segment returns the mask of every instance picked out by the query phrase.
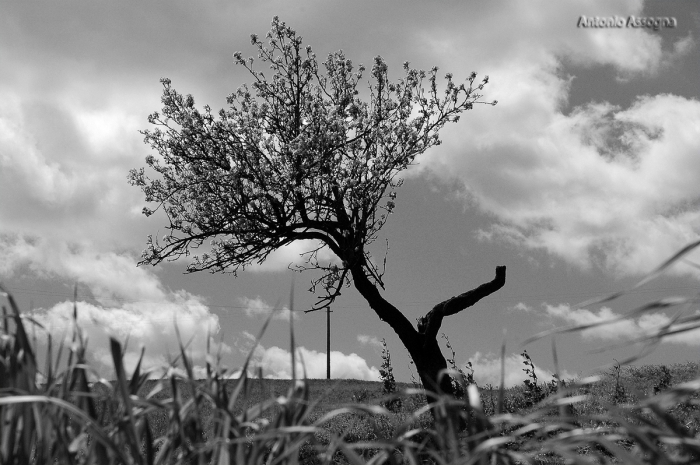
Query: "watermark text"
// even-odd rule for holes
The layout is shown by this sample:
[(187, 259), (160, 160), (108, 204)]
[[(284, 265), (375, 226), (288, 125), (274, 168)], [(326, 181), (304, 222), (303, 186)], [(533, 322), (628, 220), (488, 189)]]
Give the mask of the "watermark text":
[(622, 17), (617, 15), (615, 16), (600, 17), (596, 16), (591, 17), (585, 16), (580, 16), (577, 23), (577, 28), (649, 28), (657, 31), (663, 28), (677, 28), (677, 19), (674, 17), (639, 17), (631, 15), (627, 17)]

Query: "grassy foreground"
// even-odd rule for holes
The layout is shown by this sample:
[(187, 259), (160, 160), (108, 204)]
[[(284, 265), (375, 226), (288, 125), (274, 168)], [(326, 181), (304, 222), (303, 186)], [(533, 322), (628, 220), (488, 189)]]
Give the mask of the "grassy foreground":
[[(618, 366), (594, 378), (564, 382), (538, 383), (533, 364), (525, 363), (530, 379), (520, 387), (507, 390), (480, 388), (462, 376), (462, 399), (441, 396), (434, 404), (426, 405), (423, 390), (399, 385), (395, 394), (385, 395), (387, 384), (355, 381), (265, 380), (247, 378), (249, 356), (240, 379), (230, 379), (213, 354), (206, 359), (206, 379), (195, 380), (191, 364), (181, 343), (177, 369), (161, 380), (151, 380), (138, 363), (132, 373), (124, 371), (122, 345), (115, 339), (110, 340), (115, 381), (94, 381), (95, 375), (86, 360), (86, 344), (76, 323), (70, 347), (48, 340), (45, 366), (40, 368), (25, 326), (39, 324), (22, 315), (11, 295), (0, 286), (0, 292), (6, 299), (0, 333), (0, 465), (50, 464), (324, 464), (337, 463), (362, 464), (552, 464), (577, 463), (672, 464), (700, 464), (700, 411), (698, 367), (695, 363), (670, 366)], [(647, 339), (652, 344), (669, 335), (699, 328), (700, 315), (679, 312), (672, 323)], [(697, 304), (695, 299), (658, 301), (628, 313), (632, 316), (676, 305)], [(686, 248), (653, 273), (659, 273), (700, 242)], [(622, 293), (597, 300), (608, 302)], [(558, 330), (567, 331), (586, 329), (581, 327)]]

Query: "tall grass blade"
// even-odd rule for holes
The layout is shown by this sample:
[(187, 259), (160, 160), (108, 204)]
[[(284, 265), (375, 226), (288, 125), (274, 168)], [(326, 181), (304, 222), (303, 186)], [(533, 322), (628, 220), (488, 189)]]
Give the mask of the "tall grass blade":
[(4, 332), (5, 334), (9, 334), (9, 319), (5, 305), (2, 305), (1, 308), (2, 308), (3, 322), (3, 326)]
[(133, 457), (140, 459), (136, 463), (142, 463), (140, 451), (140, 443), (138, 439), (132, 405), (126, 375), (123, 364), (121, 344), (114, 338), (110, 336), (110, 347), (115, 370), (117, 387), (123, 404), (124, 415), (126, 421), (124, 424), (125, 430), (128, 440), (128, 445)]
[(19, 395), (10, 397), (0, 397), (0, 406), (7, 405), (13, 406), (26, 403), (30, 404), (43, 403), (57, 406), (66, 413), (71, 415), (74, 419), (79, 420), (95, 440), (99, 441), (105, 446), (123, 463), (131, 463), (122, 451), (96, 423), (80, 409), (76, 407), (72, 404), (64, 400), (49, 396), (41, 395)]
[(655, 279), (671, 266), (700, 245), (700, 239), (687, 245), (680, 250), (648, 274), (633, 286), (625, 290), (619, 291), (603, 297), (590, 299), (577, 305), (576, 308), (580, 308), (591, 305), (605, 303), (616, 299), (638, 288)]
[(35, 378), (30, 375), (35, 375), (37, 368), (35, 355), (24, 327), (21, 317), (19, 309), (12, 295), (0, 284), (0, 295), (6, 298), (12, 310), (15, 321), (16, 341), (16, 351), (22, 350), (24, 353), (23, 366), (27, 371), (32, 383), (35, 383)]
[(294, 278), (292, 281), (290, 288), (290, 335), (291, 357), (291, 361), (292, 381), (293, 383), (297, 380), (296, 371), (296, 348), (295, 344), (293, 323), (294, 317)]
[(500, 383), (498, 395), (497, 414), (503, 413), (504, 400), (505, 396), (505, 362), (506, 346), (506, 342), (504, 338), (501, 348), (501, 362)]

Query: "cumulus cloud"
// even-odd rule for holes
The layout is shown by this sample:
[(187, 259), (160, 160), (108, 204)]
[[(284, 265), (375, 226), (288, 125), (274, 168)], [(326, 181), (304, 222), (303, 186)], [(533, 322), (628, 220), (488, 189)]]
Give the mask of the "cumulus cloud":
[[(493, 108), (479, 108), (479, 115), (444, 131), (444, 145), (420, 160), (422, 169), (448, 180), (460, 179), (464, 201), (490, 214), (498, 221), (476, 233), (480, 239), (506, 241), (527, 249), (544, 250), (582, 268), (600, 267), (623, 276), (647, 272), (700, 234), (700, 199), (696, 187), (700, 182), (700, 101), (667, 94), (640, 97), (627, 109), (604, 102), (591, 102), (566, 112), (572, 77), (563, 73), (565, 62), (592, 67), (612, 66), (624, 79), (659, 74), (663, 68), (694, 46), (691, 38), (680, 39), (669, 52), (663, 50), (661, 36), (644, 30), (578, 29), (568, 24), (556, 27), (557, 23), (580, 16), (640, 15), (642, 2), (575, 4), (568, 3), (540, 9), (537, 15), (528, 14), (534, 4), (515, 4), (501, 21), (517, 23), (519, 28), (483, 30), (487, 44), (491, 33), (506, 36), (492, 39), (505, 44), (503, 55), (481, 58), (492, 79), (485, 91), (488, 99), (497, 98), (501, 103)], [(453, 38), (451, 44), (457, 47), (464, 38)], [(524, 40), (522, 47), (511, 45)], [(454, 48), (442, 43), (443, 50)]]
[[(171, 360), (180, 355), (176, 333), (176, 325), (183, 344), (187, 346), (187, 353), (196, 365), (203, 363), (206, 356), (206, 337), (214, 337), (219, 329), (219, 320), (198, 297), (183, 291), (172, 293), (164, 302), (146, 302), (126, 303), (115, 307), (96, 305), (81, 301), (77, 302), (78, 325), (88, 342), (88, 357), (100, 374), (108, 379), (114, 375), (112, 357), (108, 344), (109, 338), (113, 337), (122, 343), (127, 343), (123, 361), (128, 372), (134, 369), (142, 348), (146, 349), (141, 368), (154, 371), (154, 376), (160, 376)], [(68, 342), (73, 332), (73, 302), (66, 301), (57, 304), (48, 309), (35, 310), (32, 315), (56, 340), (63, 336)], [(220, 346), (222, 355), (232, 353), (231, 349), (225, 343)], [(214, 338), (211, 343), (213, 355), (220, 349)], [(40, 340), (46, 341), (39, 332)]]
[(664, 328), (670, 326), (676, 329), (686, 329), (686, 331), (664, 337), (662, 342), (696, 346), (700, 345), (700, 329), (692, 327), (698, 323), (683, 324), (674, 324), (672, 318), (661, 312), (652, 312), (646, 313), (637, 318), (614, 321), (624, 315), (614, 312), (610, 307), (602, 307), (597, 311), (580, 308), (574, 308), (567, 304), (552, 305), (544, 304), (544, 311), (546, 315), (569, 324), (578, 326), (583, 325), (599, 325), (582, 331), (581, 336), (587, 340), (600, 340), (611, 341), (632, 340), (655, 335)]
[(362, 334), (357, 334), (357, 340), (363, 345), (368, 345), (372, 347), (376, 350), (383, 350), (383, 345), (381, 340), (374, 336)]
[(267, 318), (274, 311), (272, 319), (288, 321), (293, 316), (296, 320), (301, 316), (297, 313), (293, 313), (286, 305), (280, 308), (276, 308), (270, 305), (258, 296), (254, 299), (246, 297), (239, 299), (244, 308), (244, 312), (248, 317), (255, 318)]
[[(149, 151), (141, 142), (138, 130), (143, 128), (147, 109), (132, 101), (108, 102), (97, 108), (80, 104), (69, 95), (50, 97), (39, 103), (10, 91), (5, 91), (0, 82), (0, 99), (5, 103), (0, 110), (0, 199), (12, 199), (12, 202), (0, 202), (0, 234), (49, 238), (54, 242), (62, 241), (66, 244), (86, 244), (101, 250), (118, 249), (143, 250), (147, 235), (156, 232), (152, 229), (165, 222), (144, 221), (141, 211), (145, 204), (141, 190), (127, 184), (126, 175), (129, 169), (144, 165), (142, 156)], [(318, 241), (297, 241), (272, 252), (264, 263), (250, 265), (249, 271), (262, 272), (284, 270), (290, 265), (304, 265), (308, 256), (303, 254), (319, 247)], [(320, 263), (330, 263), (338, 258), (325, 248), (318, 251), (317, 257)], [(163, 220), (163, 212), (155, 213), (157, 220)]]
[(30, 236), (6, 235), (0, 237), (0, 253), (5, 257), (0, 273), (10, 274), (16, 269), (26, 266), (38, 276), (57, 277), (79, 282), (88, 286), (95, 299), (104, 304), (112, 304), (119, 300), (142, 301), (157, 301), (166, 296), (167, 292), (156, 275), (144, 268), (137, 267), (135, 258), (128, 254), (119, 254), (115, 252), (100, 252), (89, 246), (70, 245), (63, 241)]
[[(522, 355), (514, 353), (506, 356), (504, 360), (493, 354), (484, 354), (477, 352), (474, 356), (469, 358), (474, 372), (474, 378), (479, 386), (491, 385), (497, 387), (501, 385), (501, 371), (503, 364), (505, 367), (505, 374), (504, 385), (507, 388), (522, 384), (524, 380), (528, 379), (527, 374), (523, 371), (525, 358)], [(548, 382), (554, 379), (554, 373), (535, 365), (535, 369), (539, 382)], [(572, 379), (577, 376), (564, 370), (560, 375), (563, 380)]]
[[(254, 350), (251, 362), (251, 371), (256, 371), (258, 367), (262, 367), (264, 377), (276, 379), (292, 379), (291, 351), (276, 346), (266, 347), (259, 345), (252, 349), (254, 338), (249, 332), (243, 332), (243, 340), (240, 349), (246, 353), (250, 350)], [(339, 351), (331, 351), (330, 357), (331, 361), (331, 378), (336, 379), (354, 379), (379, 381), (379, 369), (373, 366), (370, 367), (364, 359), (355, 353), (345, 354)], [(297, 377), (302, 377), (305, 369), (307, 377), (311, 379), (322, 379), (327, 377), (327, 353), (301, 347), (297, 347), (296, 352), (296, 371)]]
[[(107, 378), (113, 375), (108, 341), (111, 336), (122, 342), (128, 339), (128, 349), (124, 356), (127, 369), (134, 368), (142, 347), (147, 347), (143, 365), (147, 369), (158, 368), (168, 364), (168, 355), (179, 355), (175, 324), (179, 328), (182, 344), (190, 343), (187, 353), (200, 365), (205, 357), (207, 336), (215, 336), (219, 330), (219, 319), (207, 306), (203, 299), (184, 290), (168, 291), (151, 271), (137, 267), (134, 257), (112, 253), (97, 252), (88, 248), (69, 247), (64, 243), (41, 239), (5, 238), (0, 244), (0, 254), (6, 257), (7, 268), (0, 269), (0, 273), (6, 273), (19, 267), (26, 267), (39, 275), (79, 282), (88, 288), (97, 303), (77, 301), (78, 324), (89, 341), (89, 359), (97, 364), (98, 372)], [(70, 339), (73, 328), (73, 302), (65, 301), (46, 309), (34, 310), (33, 317), (56, 339), (63, 337)], [(223, 342), (220, 346), (212, 340), (213, 352), (232, 353), (231, 348)], [(45, 335), (40, 331), (36, 334), (45, 342)]]
[[(307, 261), (309, 257), (308, 253), (320, 247), (320, 243), (315, 240), (298, 240), (287, 244), (272, 252), (262, 264), (255, 263), (246, 269), (253, 272), (266, 272), (284, 270), (291, 266), (303, 266), (308, 265)], [(322, 264), (335, 263), (338, 259), (326, 246), (318, 251), (316, 259)]]
[[(491, 227), (479, 232), (480, 238), (505, 240), (531, 249), (543, 249), (583, 268), (597, 265), (621, 274), (634, 274), (647, 272), (698, 236), (700, 229), (700, 214), (696, 185), (700, 182), (697, 152), (700, 148), (700, 102), (666, 95), (640, 99), (632, 108), (625, 110), (602, 104), (579, 109), (568, 116), (559, 115), (544, 122), (538, 135), (530, 141), (503, 141), (484, 151), (485, 158), (478, 157), (469, 180), (469, 195), (473, 195), (482, 207), (497, 216), (501, 220)], [(507, 130), (502, 139), (510, 138)]]
[(135, 188), (128, 185), (125, 178), (127, 170), (143, 162), (133, 155), (143, 153), (137, 131), (139, 117), (127, 111), (108, 105), (96, 116), (88, 109), (69, 104), (58, 98), (47, 98), (39, 103), (31, 99), (3, 89), (0, 84), (0, 99), (5, 103), (0, 111), (0, 198), (13, 200), (0, 203), (0, 234), (29, 234), (78, 243), (88, 242), (98, 247), (143, 248), (148, 229), (144, 222), (133, 222), (141, 217), (140, 211), (143, 205), (143, 195)]
[[(481, 19), (467, 28), (444, 27), (440, 12), (418, 21), (405, 14), (416, 30), (397, 53), (413, 53), (456, 66), (455, 75), (467, 75), (472, 70), (459, 67), (477, 65), (492, 76), (486, 94), (502, 103), (444, 132), (445, 145), (420, 162), (439, 177), (463, 180), (465, 197), (498, 220), (495, 225), (479, 231), (479, 238), (512, 242), (528, 249), (542, 249), (585, 268), (596, 264), (624, 274), (645, 271), (683, 245), (700, 231), (700, 216), (693, 186), (697, 184), (698, 101), (669, 95), (648, 96), (626, 109), (604, 103), (585, 105), (568, 114), (563, 113), (573, 77), (563, 75), (564, 64), (614, 68), (621, 79), (657, 75), (697, 45), (690, 35), (664, 49), (661, 35), (642, 29), (575, 28), (579, 16), (643, 15), (643, 2), (632, 0), (617, 2), (581, 1), (552, 4), (541, 2), (507, 2), (507, 7), (486, 4), (473, 7), (473, 16)], [(117, 68), (123, 48), (110, 48), (103, 72), (85, 64), (51, 75), (52, 85), (32, 78), (35, 54), (46, 60), (76, 61), (70, 54), (86, 46), (58, 27), (33, 32), (44, 41), (42, 50), (0, 49), (12, 66), (0, 81), (0, 198), (14, 198), (0, 205), (0, 232), (61, 236), (72, 241), (89, 240), (103, 245), (140, 248), (153, 223), (135, 222), (144, 203), (140, 191), (125, 184), (126, 170), (141, 165), (145, 149), (136, 130), (145, 128), (145, 117), (158, 102), (153, 89), (136, 78), (146, 70), (160, 69), (172, 61), (168, 57), (133, 56), (139, 66), (129, 66), (129, 78), (104, 79), (125, 70)], [(263, 264), (250, 266), (251, 271), (274, 271), (305, 262), (300, 253), (313, 249), (316, 243), (298, 241), (272, 253)], [(206, 46), (190, 41), (176, 47), (209, 77), (216, 60), (201, 51), (221, 48), (230, 41), (209, 33)], [(141, 32), (153, 29), (152, 20), (129, 18), (130, 27)], [(305, 16), (289, 19), (291, 25), (313, 31), (312, 20)], [(11, 12), (19, 23), (35, 24), (19, 9)], [(219, 16), (204, 10), (206, 22), (222, 26)], [(97, 43), (109, 43), (111, 30), (93, 36)], [(327, 249), (318, 256), (322, 262), (336, 259)], [(111, 11), (114, 21), (124, 21), (123, 12)], [(184, 10), (168, 20), (184, 20)], [(50, 15), (70, 15), (69, 11), (53, 11)], [(256, 18), (267, 10), (250, 11)], [(49, 41), (56, 33), (63, 42)], [(12, 32), (30, 35), (27, 29)], [(478, 36), (480, 47), (472, 46)]]
[[(0, 200), (0, 214), (0, 277), (26, 272), (46, 278), (79, 283), (88, 289), (95, 302), (78, 301), (79, 323), (89, 340), (89, 356), (102, 376), (112, 377), (108, 335), (123, 341), (129, 336), (129, 346), (125, 356), (127, 368), (134, 367), (142, 345), (146, 346), (145, 363), (148, 368), (167, 363), (167, 353), (178, 354), (174, 325), (178, 322), (184, 343), (193, 338), (191, 348), (195, 363), (204, 362), (204, 346), (208, 332), (215, 336), (219, 327), (218, 317), (210, 311), (201, 297), (185, 292), (168, 290), (154, 273), (137, 266), (133, 251), (143, 248), (150, 226), (142, 220), (143, 194), (126, 182), (127, 169), (140, 165), (145, 152), (138, 130), (143, 126), (149, 109), (139, 90), (111, 93), (100, 79), (59, 80), (49, 87), (33, 88), (30, 81), (13, 81), (16, 75), (0, 77), (0, 99), (4, 102), (0, 112)], [(35, 312), (35, 318), (57, 337), (72, 332), (72, 302), (62, 302)], [(13, 73), (25, 72), (31, 64), (22, 62), (13, 67)], [(231, 351), (224, 344), (223, 353)]]
[(517, 304), (512, 307), (509, 308), (510, 311), (520, 312), (524, 312), (528, 313), (533, 311), (533, 308), (521, 302), (518, 302)]

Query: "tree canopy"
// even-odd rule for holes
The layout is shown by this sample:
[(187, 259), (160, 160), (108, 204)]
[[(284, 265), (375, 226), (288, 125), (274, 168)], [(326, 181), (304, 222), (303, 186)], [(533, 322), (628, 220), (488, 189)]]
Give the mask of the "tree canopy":
[(255, 68), (256, 60), (234, 53), (236, 63), (247, 69), (254, 80), (227, 97), (228, 108), (213, 114), (209, 105), (198, 111), (193, 96), (177, 93), (169, 79), (163, 78), (162, 111), (148, 116), (157, 129), (143, 132), (146, 141), (161, 157), (147, 156), (146, 164), (161, 176), (149, 179), (143, 168), (130, 171), (129, 182), (142, 188), (148, 202), (156, 202), (156, 209), (144, 208), (146, 216), (162, 207), (169, 219), (168, 234), (161, 239), (150, 237), (141, 262), (153, 264), (179, 258), (207, 242), (211, 250), (193, 255), (187, 271), (211, 270), (235, 273), (253, 262), (263, 262), (272, 251), (299, 239), (317, 239), (320, 248), (329, 248), (341, 261), (324, 265), (317, 260), (319, 249), (310, 251), (308, 265), (326, 271), (321, 281), (332, 299), (349, 279), (349, 265), (360, 259), (366, 264), (366, 274), (372, 282), (383, 286), (381, 273), (373, 263), (366, 246), (374, 240), (395, 206), (396, 188), (401, 182), (396, 176), (414, 162), (416, 156), (441, 143), (437, 133), (448, 122), (457, 122), (462, 111), (472, 109), (489, 77), (477, 84), (475, 72), (464, 83), (456, 84), (451, 74), (446, 74), (444, 90), (438, 90), (438, 68), (426, 72), (403, 65), (404, 76), (394, 83), (389, 80), (387, 63), (380, 57), (375, 57), (368, 80), (369, 101), (363, 101), (358, 88), (363, 82), (365, 67), (354, 67), (341, 51), (330, 54), (320, 67), (310, 46), (302, 47), (302, 38), (275, 17), (265, 45), (255, 34), (250, 38), (267, 70)]
[[(379, 316), (395, 330), (419, 366), (432, 366), (430, 361), (418, 362), (423, 352), (442, 357), (434, 339), (443, 317), (462, 310), (501, 287), (505, 281), (505, 267), (500, 267), (494, 281), (437, 305), (421, 321), (418, 330), (380, 294), (383, 274), (368, 250), (395, 207), (396, 189), (401, 183), (398, 175), (414, 163), (417, 156), (440, 143), (439, 132), (447, 123), (458, 121), (461, 113), (482, 102), (481, 91), (489, 80), (473, 73), (462, 83), (456, 83), (449, 72), (440, 87), (437, 67), (427, 72), (403, 64), (403, 77), (391, 82), (386, 61), (376, 56), (367, 77), (363, 66), (355, 67), (342, 51), (331, 53), (320, 66), (310, 46), (302, 46), (302, 38), (275, 17), (265, 43), (253, 34), (250, 41), (257, 50), (257, 60), (234, 53), (235, 62), (246, 69), (253, 80), (227, 97), (228, 108), (213, 114), (209, 105), (197, 110), (193, 96), (174, 91), (170, 79), (163, 79), (162, 110), (148, 116), (155, 129), (143, 131), (145, 141), (159, 154), (146, 157), (146, 163), (157, 175), (151, 179), (144, 168), (130, 171), (129, 181), (142, 189), (153, 208), (143, 208), (147, 217), (161, 208), (169, 218), (168, 232), (161, 240), (150, 235), (140, 264), (155, 264), (193, 254), (186, 270), (236, 273), (254, 262), (261, 263), (274, 251), (297, 240), (312, 240), (318, 246), (308, 251), (306, 264), (298, 269), (321, 269), (321, 277), (312, 281), (312, 289), (323, 286), (315, 310), (335, 300), (345, 284), (353, 284)], [(328, 248), (338, 259), (327, 262), (319, 259), (319, 252)], [(429, 349), (420, 348), (427, 330)], [(434, 372), (423, 380), (436, 380)]]

